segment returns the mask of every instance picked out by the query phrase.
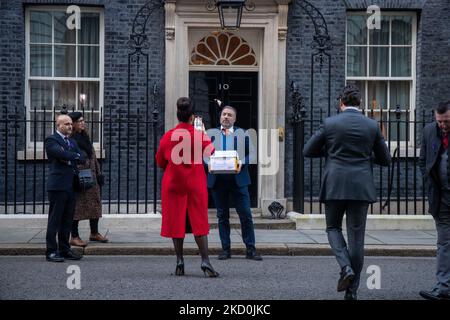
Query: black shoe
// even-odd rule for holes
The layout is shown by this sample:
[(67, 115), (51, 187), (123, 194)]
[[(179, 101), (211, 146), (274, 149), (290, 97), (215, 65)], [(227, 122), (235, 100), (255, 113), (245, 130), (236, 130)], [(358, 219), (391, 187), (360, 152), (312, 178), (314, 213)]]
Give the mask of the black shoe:
[(184, 269), (184, 261), (180, 260), (181, 261), (177, 261), (176, 269), (175, 271), (175, 275), (179, 276), (183, 276), (185, 274)]
[(436, 290), (430, 291), (424, 291), (424, 290), (419, 292), (420, 296), (421, 296), (425, 299), (430, 300), (450, 300), (450, 295), (441, 293)]
[(344, 300), (357, 300), (357, 293), (355, 292), (351, 292), (351, 291), (347, 289), (344, 296)]
[(249, 249), (251, 250), (247, 250), (246, 255), (246, 259), (250, 259), (252, 260), (259, 261), (263, 260), (261, 256), (258, 254), (257, 254), (255, 249)]
[(338, 281), (337, 291), (340, 292), (345, 290), (349, 287), (355, 276), (355, 274), (350, 266), (344, 266), (346, 267), (342, 268), (340, 279)]
[(54, 252), (54, 253), (47, 254), (46, 256), (46, 260), (52, 262), (64, 262), (64, 258), (59, 255), (59, 254)]
[(209, 262), (202, 262), (201, 264), (201, 268), (204, 273), (205, 277), (218, 277), (219, 275), (219, 273), (215, 271)]
[(61, 256), (66, 259), (69, 260), (79, 260), (83, 257), (82, 256), (77, 254), (70, 250), (64, 253), (61, 253)]
[(218, 256), (218, 260), (224, 260), (229, 259), (231, 258), (231, 254), (229, 250), (223, 250)]

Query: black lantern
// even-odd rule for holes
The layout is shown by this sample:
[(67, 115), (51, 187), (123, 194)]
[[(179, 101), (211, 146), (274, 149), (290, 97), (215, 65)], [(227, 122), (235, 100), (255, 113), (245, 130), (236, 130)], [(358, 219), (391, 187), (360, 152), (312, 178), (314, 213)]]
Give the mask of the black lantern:
[(246, 0), (216, 0), (214, 3), (210, 0), (207, 5), (207, 9), (211, 11), (218, 7), (219, 16), (222, 30), (235, 30), (239, 29), (241, 21), (243, 9), (244, 8), (248, 11), (254, 11), (254, 3), (246, 3)]

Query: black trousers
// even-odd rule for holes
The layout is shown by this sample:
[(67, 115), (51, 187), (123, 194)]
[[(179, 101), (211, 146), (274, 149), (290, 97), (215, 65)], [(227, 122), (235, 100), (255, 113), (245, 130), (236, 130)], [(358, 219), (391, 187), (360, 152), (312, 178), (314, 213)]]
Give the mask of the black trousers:
[[(350, 291), (356, 292), (359, 286), (361, 273), (364, 261), (364, 243), (367, 212), (369, 203), (360, 201), (342, 200), (344, 201), (327, 201), (325, 204), (325, 210), (328, 241), (335, 256), (341, 268), (348, 266), (352, 267), (355, 273), (355, 278), (351, 284)], [(342, 233), (342, 225), (344, 213), (346, 213), (346, 226), (348, 242), (347, 244)]]
[[(58, 251), (63, 254), (70, 250), (69, 239), (74, 215), (75, 201), (74, 193), (71, 191), (48, 191), (48, 195), (50, 204), (48, 219), (46, 238), (46, 255)], [(56, 239), (57, 236), (58, 242)]]

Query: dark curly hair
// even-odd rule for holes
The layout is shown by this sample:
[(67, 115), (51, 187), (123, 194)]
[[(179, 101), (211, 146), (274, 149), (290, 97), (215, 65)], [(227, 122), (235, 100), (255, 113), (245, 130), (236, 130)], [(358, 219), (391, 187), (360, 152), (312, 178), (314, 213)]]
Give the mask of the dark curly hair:
[(361, 96), (360, 91), (358, 87), (354, 85), (348, 85), (346, 86), (345, 86), (339, 98), (341, 99), (342, 103), (346, 106), (354, 106), (359, 107), (361, 103)]

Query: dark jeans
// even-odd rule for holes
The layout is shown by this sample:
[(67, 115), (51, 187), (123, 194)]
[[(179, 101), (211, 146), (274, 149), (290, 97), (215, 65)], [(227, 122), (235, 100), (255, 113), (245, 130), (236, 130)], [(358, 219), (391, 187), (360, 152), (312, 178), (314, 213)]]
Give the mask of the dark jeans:
[[(359, 286), (360, 277), (364, 261), (364, 242), (368, 203), (360, 201), (329, 201), (325, 203), (325, 209), (328, 240), (334, 254), (341, 268), (349, 265), (355, 273), (355, 277), (349, 289), (356, 292)], [(346, 222), (348, 242), (348, 247), (342, 233), (342, 223), (344, 213), (346, 213)]]
[(446, 212), (440, 212), (439, 216), (434, 217), (435, 222), (437, 231), (437, 253), (436, 251), (437, 266), (436, 273), (437, 283), (435, 287), (439, 292), (450, 295), (450, 213)]
[[(98, 233), (98, 225), (99, 219), (97, 218), (95, 219), (91, 219), (89, 220), (91, 233), (92, 234), (94, 235)], [(75, 238), (79, 237), (79, 232), (78, 228), (79, 224), (79, 220), (74, 220), (72, 224), (72, 231), (71, 233), (73, 238)]]
[(217, 181), (216, 183), (216, 187), (212, 189), (212, 194), (217, 210), (219, 233), (223, 250), (230, 250), (231, 244), (230, 235), (229, 212), (229, 200), (230, 194), (234, 199), (237, 212), (240, 220), (243, 242), (249, 250), (255, 250), (255, 238), (253, 221), (250, 206), (250, 198), (247, 186), (240, 188), (236, 186), (233, 176), (233, 180)]
[[(46, 254), (48, 254), (59, 251), (61, 253), (65, 253), (70, 250), (69, 238), (74, 214), (75, 204), (75, 200), (74, 193), (70, 191), (48, 191), (48, 197), (50, 202), (46, 238)], [(58, 235), (58, 242), (57, 244), (56, 237)]]

